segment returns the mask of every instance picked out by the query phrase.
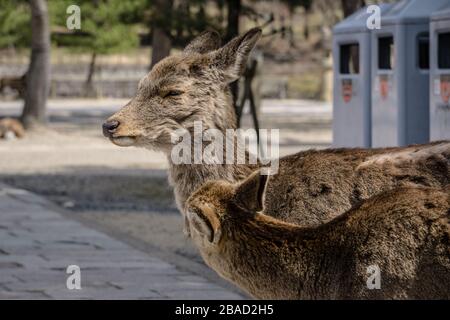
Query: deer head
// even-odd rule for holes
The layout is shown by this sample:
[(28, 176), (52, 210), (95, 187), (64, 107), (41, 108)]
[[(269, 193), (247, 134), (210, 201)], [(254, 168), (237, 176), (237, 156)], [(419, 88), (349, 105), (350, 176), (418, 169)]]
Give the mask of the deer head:
[(242, 182), (237, 184), (233, 184), (225, 181), (210, 181), (206, 183), (189, 198), (187, 206), (187, 219), (190, 226), (191, 234), (194, 241), (204, 248), (217, 245), (220, 241), (225, 229), (229, 226), (233, 226), (237, 219), (250, 219), (258, 212), (263, 210), (265, 188), (268, 180), (268, 175), (262, 175), (258, 169)]
[(179, 54), (167, 57), (155, 65), (151, 71), (140, 81), (136, 96), (103, 124), (103, 134), (118, 146), (139, 146), (169, 152), (172, 146), (171, 135), (178, 129), (185, 129), (192, 132), (195, 121), (202, 121), (204, 129), (218, 129), (223, 131), (228, 128), (236, 128), (236, 121), (228, 84), (238, 79), (244, 71), (247, 59), (260, 36), (262, 30), (255, 28), (240, 36), (233, 39), (224, 46), (220, 48), (220, 36), (215, 32), (205, 32), (196, 38)]

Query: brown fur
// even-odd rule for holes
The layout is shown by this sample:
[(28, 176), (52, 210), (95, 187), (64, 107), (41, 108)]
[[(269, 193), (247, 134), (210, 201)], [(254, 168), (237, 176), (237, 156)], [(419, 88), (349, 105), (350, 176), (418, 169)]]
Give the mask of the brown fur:
[(4, 119), (0, 119), (0, 138), (4, 138), (7, 136), (8, 132), (13, 133), (15, 137), (20, 138), (22, 138), (25, 134), (25, 130), (23, 126), (18, 120), (10, 118), (2, 118)]
[[(137, 94), (128, 104), (107, 120), (121, 123), (115, 132), (104, 132), (118, 146), (138, 146), (162, 151), (167, 155), (170, 167), (169, 180), (173, 186), (178, 207), (184, 215), (186, 199), (204, 183), (211, 180), (222, 179), (232, 182), (240, 181), (255, 170), (255, 166), (239, 165), (174, 165), (169, 157), (173, 145), (170, 140), (171, 134), (180, 127), (192, 132), (194, 121), (202, 121), (204, 130), (214, 128), (223, 131), (236, 127), (236, 120), (228, 85), (242, 74), (248, 55), (260, 36), (260, 29), (254, 29), (234, 39), (219, 49), (220, 38), (213, 32), (206, 32), (196, 39), (180, 54), (168, 57), (157, 64), (140, 82)], [(266, 213), (288, 222), (293, 222), (305, 226), (313, 226), (327, 221), (349, 209), (360, 201), (385, 190), (389, 190), (399, 185), (412, 184), (427, 186), (446, 186), (450, 181), (450, 142), (442, 142), (442, 148), (429, 149), (431, 145), (427, 145), (404, 148), (365, 150), (359, 149), (344, 149), (317, 151), (313, 150), (300, 153), (280, 159), (280, 170), (270, 181), (266, 198)], [(428, 149), (432, 151), (405, 158), (390, 155), (408, 150)], [(387, 155), (382, 160), (372, 161), (370, 156)]]
[(317, 151), (312, 150), (285, 157), (280, 160), (280, 169), (278, 174), (273, 176), (269, 181), (265, 205), (267, 214), (271, 215), (287, 222), (295, 223), (304, 226), (314, 226), (328, 221), (361, 202), (380, 192), (390, 190), (400, 186), (416, 185), (432, 187), (444, 187), (450, 184), (450, 142), (437, 142), (431, 144), (414, 146), (403, 148), (374, 149), (370, 150), (360, 149), (333, 149)]
[[(404, 187), (381, 193), (326, 224), (317, 227), (305, 228), (283, 222), (258, 212), (262, 207), (265, 178), (257, 172), (241, 184), (235, 185), (222, 181), (208, 182), (188, 199), (188, 220), (191, 226), (192, 237), (206, 263), (221, 275), (257, 298), (270, 299), (450, 299), (450, 188)], [(368, 277), (367, 268), (373, 265), (379, 266), (381, 277), (381, 288), (369, 290), (366, 285)]]

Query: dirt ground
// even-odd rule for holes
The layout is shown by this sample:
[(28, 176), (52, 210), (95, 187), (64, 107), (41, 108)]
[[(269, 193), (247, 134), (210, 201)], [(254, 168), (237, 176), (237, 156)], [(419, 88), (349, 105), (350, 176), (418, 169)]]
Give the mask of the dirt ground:
[[(101, 124), (106, 118), (127, 101), (121, 100), (52, 100), (49, 105), (49, 122), (47, 127), (28, 134), (23, 140), (0, 141), (0, 182), (35, 192), (48, 198), (66, 211), (103, 229), (119, 233), (124, 237), (150, 245), (170, 254), (173, 263), (186, 259), (201, 265), (201, 260), (192, 244), (182, 233), (182, 221), (174, 203), (172, 191), (167, 182), (167, 161), (161, 153), (135, 148), (120, 148), (112, 144), (101, 135)], [(282, 101), (268, 100), (263, 103), (261, 118), (262, 128), (280, 128), (280, 154), (284, 155), (310, 148), (324, 148), (329, 146), (331, 141), (331, 107), (326, 104), (309, 101)], [(20, 114), (21, 102), (0, 102), (0, 117)], [(251, 123), (247, 114), (243, 121), (244, 127), (248, 127)]]

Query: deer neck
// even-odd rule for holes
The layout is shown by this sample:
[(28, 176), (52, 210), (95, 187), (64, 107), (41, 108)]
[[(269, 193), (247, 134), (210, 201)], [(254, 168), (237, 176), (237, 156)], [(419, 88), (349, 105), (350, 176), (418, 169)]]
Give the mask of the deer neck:
[(212, 180), (226, 180), (232, 182), (238, 181), (237, 177), (237, 173), (233, 165), (215, 165), (193, 164), (174, 164), (169, 158), (169, 182), (174, 188), (174, 192), (178, 208), (184, 214), (185, 203), (189, 196), (203, 184), (207, 181)]
[[(246, 177), (253, 171), (257, 169), (257, 165), (241, 164), (243, 165), (233, 164), (175, 164), (169, 154), (168, 158), (169, 164), (169, 182), (174, 188), (174, 193), (179, 210), (184, 214), (185, 203), (189, 196), (205, 182), (211, 180), (226, 180), (232, 182), (238, 181)], [(230, 89), (227, 85), (223, 91), (219, 94), (214, 102), (214, 108), (215, 112), (214, 117), (209, 124), (209, 127), (218, 129), (221, 133), (223, 137), (228, 137), (226, 133), (226, 129), (236, 129), (237, 125), (236, 116)], [(233, 152), (235, 157), (234, 158), (236, 164), (236, 155), (238, 151), (234, 148)], [(237, 145), (235, 136), (233, 136), (235, 146)], [(226, 150), (223, 150), (223, 154), (226, 155)], [(205, 146), (202, 146), (202, 151)]]
[[(246, 288), (248, 292), (258, 298), (269, 299), (276, 297), (285, 299), (311, 298), (318, 289), (315, 286), (320, 284), (317, 277), (321, 271), (320, 267), (327, 258), (324, 254), (316, 233), (313, 229), (301, 228), (297, 226), (257, 215), (255, 219), (244, 221), (235, 221), (228, 226), (228, 230), (222, 233), (225, 237), (215, 258), (207, 257), (215, 263), (214, 268), (221, 269), (220, 273), (240, 286)], [(226, 263), (222, 259), (227, 259)]]
[[(168, 157), (169, 165), (169, 182), (174, 188), (174, 192), (178, 208), (183, 214), (185, 210), (185, 203), (189, 196), (207, 181), (214, 180), (225, 180), (233, 183), (241, 180), (248, 176), (252, 172), (257, 169), (258, 164), (250, 164), (248, 158), (248, 154), (244, 149), (246, 160), (244, 164), (237, 164), (237, 152), (241, 152), (236, 149), (237, 144), (236, 137), (232, 136), (235, 148), (233, 149), (234, 159), (231, 163), (226, 161), (226, 144), (224, 141), (222, 150), (223, 155), (221, 164), (208, 164), (204, 158), (199, 162), (195, 163), (194, 148), (191, 151), (191, 164), (175, 164), (171, 156)], [(205, 149), (208, 145), (206, 144), (199, 147), (203, 156)]]

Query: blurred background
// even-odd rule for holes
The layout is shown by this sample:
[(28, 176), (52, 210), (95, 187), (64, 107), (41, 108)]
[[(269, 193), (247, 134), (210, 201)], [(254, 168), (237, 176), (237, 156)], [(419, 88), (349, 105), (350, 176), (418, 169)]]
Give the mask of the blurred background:
[[(48, 4), (49, 29), (51, 41), (51, 73), (50, 98), (128, 98), (134, 94), (139, 79), (158, 61), (172, 52), (182, 49), (195, 35), (207, 29), (214, 29), (222, 33), (224, 42), (254, 26), (263, 27), (264, 35), (258, 46), (262, 62), (261, 82), (258, 89), (261, 98), (331, 100), (331, 89), (327, 79), (327, 72), (331, 67), (329, 59), (330, 55), (332, 27), (344, 17), (349, 15), (363, 6), (378, 1), (350, 0), (335, 1), (323, 0), (288, 0), (268, 1), (246, 0), (126, 0), (98, 0), (88, 1), (50, 0)], [(31, 12), (28, 1), (1, 0), (0, 31), (2, 99), (13, 99), (20, 95), (19, 84), (6, 85), (5, 79), (18, 79), (26, 73), (30, 58), (31, 26), (30, 22)], [(66, 25), (68, 17), (67, 8), (74, 4), (80, 7), (81, 29), (69, 30)]]
[[(334, 25), (363, 6), (382, 1), (348, 0), (285, 0), (269, 1), (247, 0), (23, 0), (0, 0), (0, 138), (0, 183), (31, 191), (48, 198), (62, 209), (100, 228), (145, 246), (160, 249), (174, 263), (187, 259), (204, 272), (200, 258), (182, 233), (182, 219), (176, 209), (166, 175), (167, 162), (162, 154), (146, 150), (116, 147), (101, 135), (101, 123), (127, 102), (136, 92), (138, 82), (159, 60), (182, 49), (194, 36), (207, 29), (220, 31), (224, 42), (255, 26), (263, 28), (263, 35), (252, 55), (252, 61), (258, 62), (249, 80), (253, 93), (260, 127), (280, 129), (280, 154), (284, 155), (310, 148), (327, 148), (332, 143), (332, 29)], [(75, 11), (67, 10), (73, 4), (80, 8), (80, 29), (68, 29), (67, 20)], [(248, 103), (244, 103), (243, 127), (253, 126)], [(236, 94), (236, 101), (241, 101), (245, 81), (241, 79)]]

